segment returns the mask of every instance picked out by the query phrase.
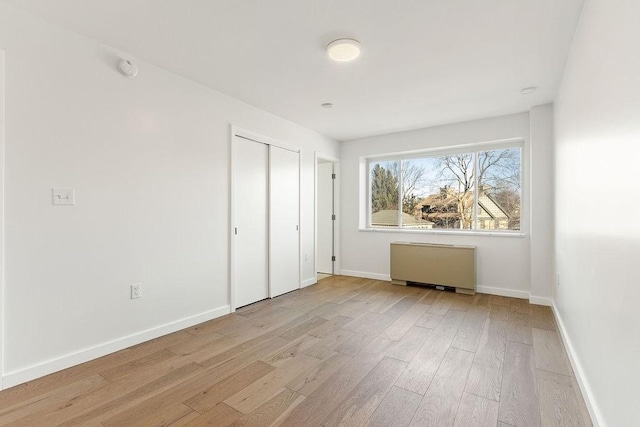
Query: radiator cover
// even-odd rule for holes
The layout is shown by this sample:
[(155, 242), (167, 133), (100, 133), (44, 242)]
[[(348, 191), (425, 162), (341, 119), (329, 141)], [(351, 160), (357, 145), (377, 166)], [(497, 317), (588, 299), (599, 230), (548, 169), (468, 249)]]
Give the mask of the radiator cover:
[(391, 263), (390, 268), (392, 281), (396, 284), (406, 284), (406, 282), (413, 282), (444, 286), (455, 287), (457, 292), (475, 293), (476, 285), (476, 247), (455, 245), (418, 243), (412, 242), (391, 242), (390, 257)]

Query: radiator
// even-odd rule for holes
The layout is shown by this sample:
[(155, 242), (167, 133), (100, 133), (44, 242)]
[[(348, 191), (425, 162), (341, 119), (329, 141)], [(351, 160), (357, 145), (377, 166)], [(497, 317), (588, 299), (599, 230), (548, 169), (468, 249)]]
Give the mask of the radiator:
[(455, 287), (457, 292), (474, 294), (476, 287), (476, 246), (466, 246), (404, 242), (392, 242), (391, 247), (391, 263), (390, 267), (392, 283), (406, 286), (407, 281), (442, 286)]

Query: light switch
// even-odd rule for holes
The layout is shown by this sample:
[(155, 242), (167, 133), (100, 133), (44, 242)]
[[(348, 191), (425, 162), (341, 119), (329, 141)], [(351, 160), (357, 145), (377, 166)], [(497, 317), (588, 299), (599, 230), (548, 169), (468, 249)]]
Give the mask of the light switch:
[(75, 200), (74, 189), (70, 189), (52, 188), (52, 201), (53, 205), (75, 205)]

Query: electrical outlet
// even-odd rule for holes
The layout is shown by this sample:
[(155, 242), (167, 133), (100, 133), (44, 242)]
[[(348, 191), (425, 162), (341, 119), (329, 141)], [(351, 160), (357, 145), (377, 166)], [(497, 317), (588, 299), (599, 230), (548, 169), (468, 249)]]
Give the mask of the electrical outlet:
[(142, 284), (140, 283), (136, 283), (131, 285), (131, 299), (134, 299), (139, 298), (142, 296), (142, 292), (141, 288)]

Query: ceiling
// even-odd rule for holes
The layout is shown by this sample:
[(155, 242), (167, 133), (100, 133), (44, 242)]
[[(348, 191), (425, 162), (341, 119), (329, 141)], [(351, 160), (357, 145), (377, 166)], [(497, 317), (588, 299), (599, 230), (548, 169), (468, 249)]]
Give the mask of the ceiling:
[[(344, 140), (522, 111), (553, 100), (584, 0), (171, 0), (3, 0), (11, 4), (205, 85), (218, 91), (339, 140)], [(330, 41), (343, 37), (357, 38), (363, 45), (362, 56), (349, 64), (329, 61), (325, 48)], [(520, 89), (537, 85), (538, 91), (531, 95), (521, 96)], [(321, 108), (326, 101), (336, 105), (331, 109)]]

